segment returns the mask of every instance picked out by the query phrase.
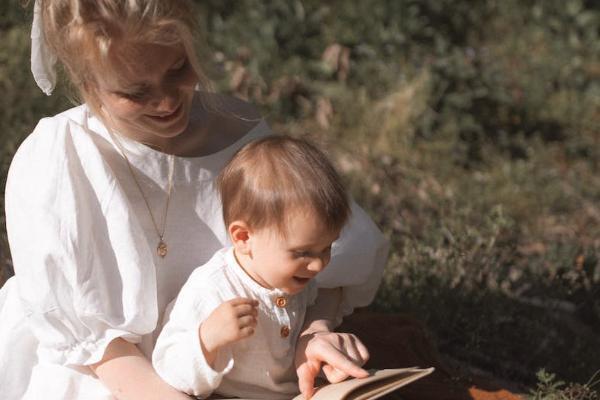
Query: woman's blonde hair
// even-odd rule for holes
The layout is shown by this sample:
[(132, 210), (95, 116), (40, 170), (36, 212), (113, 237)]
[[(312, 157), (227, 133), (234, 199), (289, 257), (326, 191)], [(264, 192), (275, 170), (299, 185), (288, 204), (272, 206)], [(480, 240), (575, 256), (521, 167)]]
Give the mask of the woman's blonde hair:
[(182, 45), (203, 89), (208, 89), (210, 85), (203, 73), (196, 54), (195, 41), (197, 26), (191, 2), (187, 0), (39, 0), (41, 4), (45, 36), (49, 46), (63, 65), (71, 82), (75, 86), (82, 98), (94, 111), (98, 111), (100, 105), (95, 92), (94, 70), (99, 66), (109, 66), (110, 62), (108, 58), (113, 47), (117, 45), (151, 44), (169, 46)]

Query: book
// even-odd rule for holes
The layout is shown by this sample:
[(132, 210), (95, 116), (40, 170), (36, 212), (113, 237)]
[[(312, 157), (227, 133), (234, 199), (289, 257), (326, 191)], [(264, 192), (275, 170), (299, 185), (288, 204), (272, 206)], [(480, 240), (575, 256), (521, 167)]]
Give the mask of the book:
[[(311, 400), (375, 400), (398, 389), (426, 376), (433, 372), (435, 368), (422, 368), (412, 367), (412, 368), (369, 370), (370, 376), (365, 378), (352, 378), (338, 383), (332, 384), (326, 383), (317, 387), (316, 391)], [(301, 394), (290, 400), (305, 400)], [(210, 397), (209, 400), (228, 400), (218, 397)], [(250, 399), (234, 399), (237, 400), (252, 400)]]
[[(427, 369), (413, 367), (413, 368), (370, 370), (370, 377), (349, 379), (335, 384), (328, 384), (318, 387), (314, 395), (311, 400), (375, 400), (398, 389), (426, 376), (433, 372), (435, 368), (425, 368)], [(291, 400), (304, 400), (302, 395), (298, 395)]]

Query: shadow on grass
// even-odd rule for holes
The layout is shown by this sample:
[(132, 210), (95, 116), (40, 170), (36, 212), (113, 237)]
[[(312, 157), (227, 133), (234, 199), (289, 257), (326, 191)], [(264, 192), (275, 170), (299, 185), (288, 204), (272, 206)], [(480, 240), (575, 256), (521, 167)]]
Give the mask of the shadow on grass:
[(584, 383), (600, 368), (597, 352), (591, 350), (600, 348), (599, 324), (593, 321), (584, 321), (576, 313), (561, 309), (557, 304), (530, 304), (487, 289), (477, 290), (463, 290), (440, 285), (433, 279), (425, 286), (404, 288), (400, 285), (394, 286), (387, 284), (382, 287), (372, 309), (388, 312), (402, 312), (419, 318), (432, 334), (440, 352), (466, 366), (489, 372), (495, 376), (532, 387), (536, 382), (536, 372), (542, 368), (555, 373), (562, 379)]

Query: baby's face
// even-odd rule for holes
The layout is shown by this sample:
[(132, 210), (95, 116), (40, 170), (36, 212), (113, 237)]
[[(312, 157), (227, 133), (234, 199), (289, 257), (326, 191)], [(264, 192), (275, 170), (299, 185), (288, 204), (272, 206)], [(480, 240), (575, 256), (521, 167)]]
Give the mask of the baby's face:
[(252, 262), (247, 271), (256, 281), (264, 287), (280, 289), (287, 293), (292, 294), (300, 292), (310, 280), (323, 270), (330, 260), (332, 242), (338, 238), (340, 231), (331, 232), (313, 213), (294, 213), (287, 219), (286, 234), (282, 235), (276, 228), (265, 228), (250, 234), (250, 243), (252, 255)]

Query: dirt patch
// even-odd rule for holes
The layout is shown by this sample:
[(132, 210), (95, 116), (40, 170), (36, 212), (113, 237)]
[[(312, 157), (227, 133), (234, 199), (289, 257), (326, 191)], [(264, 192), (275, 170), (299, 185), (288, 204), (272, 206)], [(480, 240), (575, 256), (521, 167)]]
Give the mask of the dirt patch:
[(416, 319), (407, 315), (366, 312), (358, 312), (346, 319), (339, 330), (356, 334), (367, 346), (372, 356), (365, 367), (380, 369), (386, 368), (419, 367), (435, 367), (434, 373), (384, 398), (388, 400), (510, 400), (523, 399), (522, 394), (525, 390), (518, 385), (501, 381), (485, 375), (458, 368), (451, 362), (444, 360), (437, 350), (422, 323)]

